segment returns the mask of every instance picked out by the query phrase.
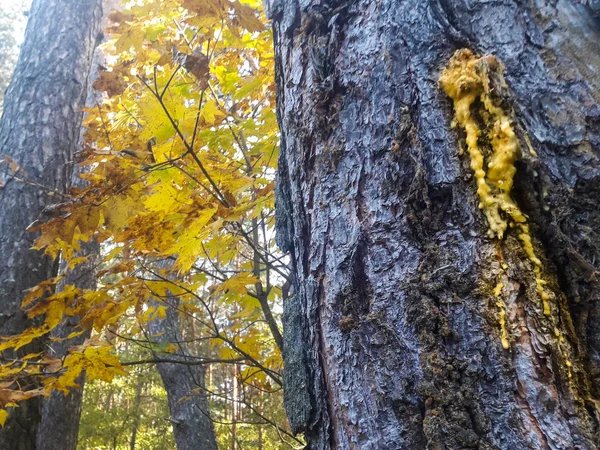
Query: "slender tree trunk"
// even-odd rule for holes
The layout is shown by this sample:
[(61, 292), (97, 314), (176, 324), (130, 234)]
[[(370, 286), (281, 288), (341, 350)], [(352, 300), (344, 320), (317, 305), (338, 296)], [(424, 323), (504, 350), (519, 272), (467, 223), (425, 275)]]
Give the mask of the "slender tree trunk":
[(258, 425), (257, 434), (258, 434), (257, 439), (258, 441), (257, 450), (263, 450), (263, 443), (262, 430), (262, 426)]
[[(598, 274), (600, 259), (600, 24), (583, 1), (386, 0), (327, 3), (274, 0), (266, 6), (274, 24), (278, 94), (278, 115), (282, 133), (277, 200), (278, 243), (291, 257), (296, 288), (284, 308), (285, 404), (293, 431), (304, 433), (312, 449), (599, 449), (600, 313)], [(467, 48), (484, 59), (462, 52), (440, 87), (437, 82), (456, 49)], [(518, 140), (521, 151), (506, 150)]]
[(140, 374), (138, 377), (138, 383), (136, 387), (136, 393), (134, 401), (134, 415), (132, 428), (132, 432), (130, 442), (130, 450), (135, 450), (136, 444), (137, 435), (139, 427), (139, 416), (141, 412), (140, 410), (141, 396), (143, 384), (142, 378)]
[[(263, 428), (261, 425), (257, 425), (257, 440), (258, 438), (257, 450), (263, 450)], [(262, 415), (263, 411), (263, 391), (259, 390), (257, 394), (258, 398), (258, 402), (257, 402), (256, 406), (258, 413)]]
[(237, 429), (239, 400), (238, 389), (238, 366), (234, 363), (231, 367), (231, 380), (232, 384), (231, 395), (231, 434), (232, 438), (231, 445), (231, 450), (237, 450)]
[[(176, 445), (179, 450), (197, 449), (217, 450), (216, 438), (213, 424), (211, 420), (207, 398), (204, 391), (205, 383), (205, 375), (203, 365), (188, 365), (184, 363), (194, 361), (186, 345), (181, 343), (180, 332), (179, 313), (177, 309), (179, 302), (177, 297), (169, 295), (166, 301), (168, 305), (165, 319), (156, 318), (148, 325), (152, 341), (162, 343), (173, 343), (177, 348), (176, 353), (156, 353), (156, 357), (163, 357), (175, 360), (179, 360), (183, 363), (158, 363), (157, 368), (167, 394)], [(155, 306), (164, 306), (163, 303), (156, 302)]]
[[(28, 225), (38, 218), (45, 207), (60, 199), (59, 195), (70, 184), (72, 168), (71, 160), (78, 141), (82, 111), (87, 91), (87, 81), (101, 13), (100, 0), (75, 1), (71, 0), (34, 0), (32, 6), (23, 44), (13, 79), (6, 95), (0, 129), (0, 155), (6, 155), (19, 164), (19, 171), (14, 175), (5, 163), (2, 167), (0, 194), (0, 308), (0, 335), (19, 334), (27, 325), (26, 315), (19, 309), (23, 291), (54, 275), (56, 266), (55, 262), (30, 249), (35, 236), (25, 231)], [(35, 447), (35, 437), (40, 418), (41, 399), (33, 399), (11, 410), (6, 424), (0, 433), (0, 449), (29, 449)]]

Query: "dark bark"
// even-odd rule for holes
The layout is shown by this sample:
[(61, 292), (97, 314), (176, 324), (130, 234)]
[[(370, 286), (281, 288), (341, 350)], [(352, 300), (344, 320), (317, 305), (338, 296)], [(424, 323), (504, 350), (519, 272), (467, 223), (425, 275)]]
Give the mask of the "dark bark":
[[(78, 435), (83, 399), (83, 388), (85, 381), (85, 374), (81, 374), (77, 381), (80, 387), (71, 389), (68, 395), (55, 390), (43, 403), (41, 419), (37, 435), (36, 450), (77, 450)], [(77, 286), (82, 289), (94, 289), (96, 285), (96, 267), (98, 262), (99, 246), (97, 242), (93, 241), (82, 245), (81, 254), (87, 256), (87, 260), (71, 271), (65, 279), (65, 283)], [(72, 332), (78, 331), (79, 317), (69, 317), (51, 333), (52, 337), (65, 339), (51, 344), (51, 357), (62, 358), (67, 354), (69, 347), (80, 345), (90, 336), (92, 330), (87, 330), (83, 333), (70, 339), (66, 339)]]
[[(82, 407), (85, 373), (78, 378), (79, 387), (71, 390), (67, 397), (61, 392), (55, 391), (43, 402), (42, 415), (37, 437), (37, 450), (77, 450), (78, 434)], [(97, 282), (96, 278), (98, 259), (100, 252), (100, 245), (95, 240), (90, 242), (82, 244), (80, 255), (88, 258), (86, 262), (77, 266), (69, 272), (60, 289), (66, 284), (70, 284), (82, 289), (95, 289)], [(98, 76), (97, 70), (100, 65), (106, 65), (106, 59), (102, 50), (96, 47), (91, 65), (90, 74), (87, 85), (86, 106), (93, 107), (102, 102), (102, 94), (93, 88), (92, 84)], [(69, 347), (80, 345), (91, 335), (91, 329), (69, 340), (52, 345), (52, 356), (62, 358), (66, 355)], [(52, 332), (52, 337), (67, 338), (73, 331), (78, 331), (79, 318), (73, 317), (69, 318)], [(120, 6), (120, 0), (102, 0), (102, 18), (97, 29), (102, 30), (106, 28), (109, 22), (108, 15)], [(72, 185), (83, 189), (87, 184), (79, 175), (85, 170), (80, 166), (76, 166), (72, 178)], [(81, 149), (85, 131), (81, 128), (78, 148)], [(94, 42), (99, 45), (99, 38)]]
[[(284, 305), (285, 404), (293, 431), (304, 432), (311, 448), (412, 449), (599, 449), (600, 313), (597, 273), (600, 262), (600, 164), (600, 26), (591, 9), (595, 2), (537, 1), (360, 0), (353, 3), (275, 0), (266, 6), (274, 24), (279, 120), (282, 134), (276, 204), (279, 246), (291, 254), (295, 293)], [(512, 115), (522, 149), (511, 197), (527, 216), (534, 247), (550, 299), (550, 314), (546, 315), (536, 288), (534, 268), (514, 227), (501, 240), (489, 238), (468, 156), (458, 154), (465, 136), (460, 127), (453, 128), (454, 106), (438, 85), (439, 74), (457, 49), (467, 48), (480, 55), (493, 54), (503, 61), (509, 92), (494, 92)], [(501, 343), (500, 310), (494, 288), (501, 281), (509, 349)], [(527, 136), (538, 157), (528, 156)]]
[[(167, 394), (176, 445), (179, 450), (197, 449), (217, 450), (216, 438), (214, 428), (210, 415), (207, 396), (205, 390), (205, 371), (203, 365), (189, 365), (184, 363), (195, 360), (180, 337), (180, 328), (178, 306), (178, 298), (169, 295), (165, 302), (167, 306), (165, 319), (157, 318), (150, 323), (148, 328), (153, 342), (165, 344), (176, 343), (177, 351), (166, 355), (170, 360), (181, 361), (183, 364), (173, 363), (160, 363), (156, 365)], [(157, 302), (154, 306), (164, 306), (164, 304)], [(155, 356), (160, 358), (160, 352), (156, 352)]]
[[(23, 291), (54, 275), (56, 267), (55, 262), (30, 249), (36, 236), (24, 230), (39, 217), (45, 207), (58, 200), (70, 182), (72, 170), (72, 157), (78, 141), (82, 112), (87, 92), (87, 82), (101, 14), (100, 0), (77, 1), (69, 0), (33, 0), (24, 41), (12, 82), (6, 94), (0, 129), (0, 155), (7, 155), (21, 167), (15, 177), (6, 166), (2, 166), (2, 185), (0, 189), (0, 299), (0, 335), (19, 334), (27, 325), (26, 315), (19, 309)], [(35, 449), (35, 437), (40, 418), (41, 399), (32, 399), (11, 410), (6, 425), (0, 433), (0, 449)]]
[[(277, 348), (281, 351), (283, 347), (283, 338), (276, 320), (269, 305), (268, 294), (262, 287), (262, 282), (259, 281), (255, 284), (256, 298), (259, 302), (266, 322), (269, 327)], [(254, 246), (253, 255), (253, 275), (260, 280), (261, 262), (258, 246), (260, 241), (259, 234), (258, 219), (252, 219), (252, 241)], [(247, 173), (252, 174), (251, 169), (249, 168)]]

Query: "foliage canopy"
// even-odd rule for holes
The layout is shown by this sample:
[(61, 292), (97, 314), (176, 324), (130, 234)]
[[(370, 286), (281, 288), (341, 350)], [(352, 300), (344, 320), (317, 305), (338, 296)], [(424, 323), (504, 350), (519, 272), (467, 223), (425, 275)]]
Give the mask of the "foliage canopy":
[[(274, 69), (271, 36), (258, 0), (145, 0), (126, 3), (121, 11), (112, 13), (102, 49), (111, 64), (100, 69), (93, 87), (103, 93), (100, 100), (86, 109), (84, 144), (76, 162), (83, 182), (67, 195), (55, 193), (56, 203), (47, 207), (42, 218), (28, 228), (39, 235), (35, 248), (63, 261), (64, 271), (28, 291), (22, 302), (33, 325), (19, 335), (2, 337), (0, 347), (5, 356), (0, 371), (0, 422), (6, 419), (7, 409), (32, 396), (47, 395), (56, 390), (68, 393), (84, 370), (89, 380), (113, 381), (114, 377), (128, 374), (137, 361), (124, 362), (116, 350), (121, 342), (135, 342), (152, 356), (167, 359), (177, 345), (161, 343), (147, 331), (149, 322), (165, 316), (167, 307), (176, 308), (203, 349), (195, 356), (198, 363), (236, 364), (243, 384), (257, 392), (278, 392), (281, 388), (281, 339), (278, 316), (284, 283), (289, 279), (284, 259), (274, 244), (273, 190), (279, 140), (274, 109)], [(70, 338), (92, 328), (93, 336), (61, 358), (27, 352), (27, 345), (42, 338), (52, 347), (51, 331), (72, 315), (80, 319)], [(98, 270), (98, 289), (86, 290), (65, 282), (66, 275), (87, 260), (81, 244), (94, 239), (101, 243), (102, 253)], [(10, 168), (26, 179), (26, 169), (13, 163)], [(285, 424), (277, 430), (286, 433)]]

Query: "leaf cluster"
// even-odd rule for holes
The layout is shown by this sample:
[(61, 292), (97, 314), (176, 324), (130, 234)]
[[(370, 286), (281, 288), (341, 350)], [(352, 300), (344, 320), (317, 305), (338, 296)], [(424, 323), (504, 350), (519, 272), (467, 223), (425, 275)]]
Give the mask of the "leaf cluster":
[[(127, 9), (113, 13), (102, 49), (109, 63), (100, 69), (93, 86), (100, 93), (86, 110), (84, 144), (76, 159), (82, 181), (29, 228), (40, 235), (34, 246), (54, 258), (62, 258), (62, 272), (28, 291), (22, 304), (34, 325), (19, 335), (2, 337), (0, 347), (6, 356), (0, 369), (0, 408), (14, 407), (18, 401), (57, 390), (69, 393), (84, 370), (90, 380), (109, 381), (128, 372), (115, 347), (116, 342), (133, 341), (156, 356), (167, 358), (178, 350), (176, 343), (165, 344), (148, 330), (151, 321), (164, 318), (168, 307), (177, 310), (179, 315), (195, 327), (195, 341), (206, 343), (203, 355), (197, 355), (198, 363), (230, 363), (239, 365), (242, 383), (268, 393), (281, 389), (281, 341), (279, 314), (281, 310), (282, 288), (289, 278), (284, 256), (279, 253), (274, 242), (274, 185), (279, 139), (275, 113), (274, 70), (271, 36), (259, 2), (252, 0), (149, 0), (130, 3)], [(80, 322), (67, 339), (91, 329), (93, 336), (61, 357), (23, 352), (31, 342), (42, 339), (52, 346), (51, 332), (71, 316)], [(92, 240), (101, 243), (102, 253), (97, 271), (98, 287), (90, 291), (64, 281), (88, 259), (81, 245)]]

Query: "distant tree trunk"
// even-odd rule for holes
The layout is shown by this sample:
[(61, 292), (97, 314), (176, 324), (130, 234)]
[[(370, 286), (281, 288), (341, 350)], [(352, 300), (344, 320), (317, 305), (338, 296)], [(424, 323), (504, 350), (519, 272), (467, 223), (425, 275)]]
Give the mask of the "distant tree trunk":
[[(19, 164), (20, 170), (15, 176), (3, 165), (0, 193), (0, 306), (0, 335), (19, 334), (27, 325), (26, 315), (19, 309), (23, 291), (54, 275), (56, 262), (30, 249), (35, 236), (25, 231), (28, 225), (38, 218), (45, 207), (59, 200), (71, 180), (72, 157), (78, 141), (81, 119), (81, 109), (84, 105), (87, 89), (87, 82), (101, 14), (100, 0), (77, 1), (71, 0), (34, 0), (32, 6), (23, 44), (13, 79), (6, 94), (2, 118), (0, 124), (0, 155), (6, 155)], [(35, 437), (40, 418), (40, 399), (34, 399), (12, 409), (6, 425), (0, 432), (0, 449), (35, 449)]]
[(257, 436), (258, 441), (257, 450), (263, 450), (263, 443), (262, 430), (262, 426), (258, 425), (258, 431), (257, 429), (258, 437)]
[(238, 394), (238, 366), (234, 363), (231, 367), (231, 432), (232, 439), (231, 444), (231, 450), (237, 450), (237, 433), (238, 411), (238, 401), (239, 403)]
[[(263, 450), (263, 428), (260, 424), (258, 425), (257, 426), (257, 435), (258, 441), (257, 450)], [(262, 415), (263, 411), (263, 391), (259, 390), (257, 394), (258, 398), (258, 401), (256, 406), (258, 413)]]
[[(600, 391), (600, 207), (600, 24), (584, 1), (390, 0), (322, 3), (275, 0), (266, 5), (274, 27), (281, 145), (277, 198), (278, 244), (291, 255), (295, 283), (293, 296), (284, 304), (285, 405), (293, 431), (304, 432), (311, 449), (599, 449)], [(437, 83), (455, 50), (467, 48), (477, 55), (494, 55), (504, 63), (507, 90), (501, 79), (502, 66), (492, 56), (475, 61), (462, 52), (463, 61), (474, 62), (462, 74), (453, 72), (445, 87), (454, 98), (458, 110)], [(498, 149), (514, 142), (514, 131), (520, 143), (519, 161)], [(506, 156), (500, 165), (488, 165), (491, 160)]]
[[(217, 450), (216, 438), (213, 424), (210, 415), (207, 397), (204, 391), (205, 383), (204, 367), (200, 365), (186, 365), (185, 362), (191, 362), (195, 360), (180, 337), (180, 328), (178, 307), (179, 299), (174, 296), (168, 296), (165, 303), (168, 305), (165, 319), (156, 318), (148, 325), (152, 341), (166, 344), (171, 343), (177, 347), (177, 351), (167, 353), (155, 352), (156, 357), (181, 361), (183, 363), (160, 363), (156, 365), (167, 394), (176, 445), (179, 450), (197, 449)], [(154, 306), (165, 306), (160, 302), (156, 302)]]
[(136, 388), (136, 393), (134, 401), (134, 415), (132, 428), (132, 432), (130, 442), (130, 450), (135, 450), (136, 444), (137, 435), (139, 427), (139, 416), (141, 412), (140, 410), (141, 396), (142, 391), (143, 383), (141, 376), (139, 376), (138, 381)]

